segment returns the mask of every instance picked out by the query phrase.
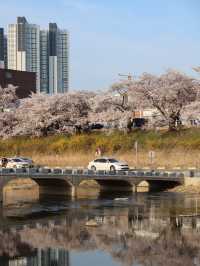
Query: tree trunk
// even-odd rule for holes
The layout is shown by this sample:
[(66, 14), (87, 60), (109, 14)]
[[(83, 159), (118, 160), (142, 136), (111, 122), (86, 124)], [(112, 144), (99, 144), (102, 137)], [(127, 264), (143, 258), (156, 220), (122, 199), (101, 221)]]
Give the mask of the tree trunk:
[(169, 129), (170, 131), (174, 131), (180, 129), (181, 121), (180, 116), (180, 112), (178, 112), (178, 113), (170, 115), (169, 120)]
[(169, 123), (169, 131), (176, 131), (177, 129), (176, 124), (176, 120), (170, 120)]

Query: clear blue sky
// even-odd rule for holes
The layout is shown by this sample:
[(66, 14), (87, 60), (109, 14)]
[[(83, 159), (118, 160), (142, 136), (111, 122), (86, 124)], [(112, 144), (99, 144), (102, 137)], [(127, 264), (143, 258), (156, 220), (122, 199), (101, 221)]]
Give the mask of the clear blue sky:
[(149, 72), (157, 74), (164, 72), (167, 68), (174, 68), (192, 74), (191, 68), (200, 64), (200, 0), (86, 0), (2, 0), (0, 6), (0, 25), (5, 27), (9, 23), (15, 23), (17, 16), (26, 16), (29, 22), (38, 24), (45, 28), (47, 27), (49, 22), (56, 22), (60, 28), (67, 28), (70, 32), (70, 85), (71, 89), (87, 89), (94, 90), (106, 88), (118, 79), (118, 72), (125, 73), (129, 72), (139, 75), (144, 72)]

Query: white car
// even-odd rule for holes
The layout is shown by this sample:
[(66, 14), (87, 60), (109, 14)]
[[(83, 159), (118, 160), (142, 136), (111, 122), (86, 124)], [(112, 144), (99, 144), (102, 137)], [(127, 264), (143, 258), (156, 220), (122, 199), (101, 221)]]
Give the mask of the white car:
[(121, 170), (123, 171), (127, 171), (129, 168), (128, 164), (125, 162), (119, 161), (113, 158), (106, 157), (102, 157), (94, 160), (89, 163), (88, 168), (90, 170), (96, 171), (98, 170), (113, 171), (117, 171)]
[(8, 158), (8, 162), (6, 167), (9, 168), (29, 168), (33, 166), (32, 164), (23, 160), (19, 158)]
[(32, 159), (27, 157), (14, 157), (11, 159), (19, 159), (32, 165), (34, 163)]

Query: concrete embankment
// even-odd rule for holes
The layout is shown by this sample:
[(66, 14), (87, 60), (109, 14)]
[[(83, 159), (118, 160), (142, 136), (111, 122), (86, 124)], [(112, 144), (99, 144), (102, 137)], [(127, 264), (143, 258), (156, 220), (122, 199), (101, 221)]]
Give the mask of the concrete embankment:
[(200, 177), (185, 177), (184, 184), (185, 185), (181, 185), (169, 190), (170, 191), (174, 192), (191, 193), (200, 193)]
[(39, 198), (39, 188), (37, 184), (33, 181), (30, 179), (24, 178), (20, 178), (22, 179), (18, 179), (8, 182), (10, 183), (6, 186), (5, 187), (3, 191), (4, 205), (10, 205), (18, 203), (18, 201), (26, 202), (30, 202), (37, 201)]

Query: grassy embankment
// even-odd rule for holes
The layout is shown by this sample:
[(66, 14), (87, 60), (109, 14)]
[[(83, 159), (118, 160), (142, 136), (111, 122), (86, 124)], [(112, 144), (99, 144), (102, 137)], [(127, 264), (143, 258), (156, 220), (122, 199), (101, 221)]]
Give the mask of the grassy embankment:
[(114, 132), (109, 134), (103, 133), (105, 132), (70, 136), (51, 136), (43, 138), (33, 138), (21, 137), (4, 140), (0, 140), (0, 156), (9, 156), (20, 155), (32, 157), (36, 163), (51, 166), (86, 166), (90, 160), (94, 159), (96, 147), (101, 146), (104, 155), (111, 155), (123, 160), (125, 160), (132, 166), (136, 166), (136, 157), (134, 148), (134, 144), (137, 139), (138, 143), (138, 166), (142, 167), (150, 165), (150, 160), (147, 153), (151, 150), (156, 151), (156, 156), (153, 163), (153, 167), (178, 167), (200, 167), (200, 129), (188, 129), (180, 132), (160, 132), (150, 131), (144, 132), (138, 131), (128, 134), (121, 132)]

